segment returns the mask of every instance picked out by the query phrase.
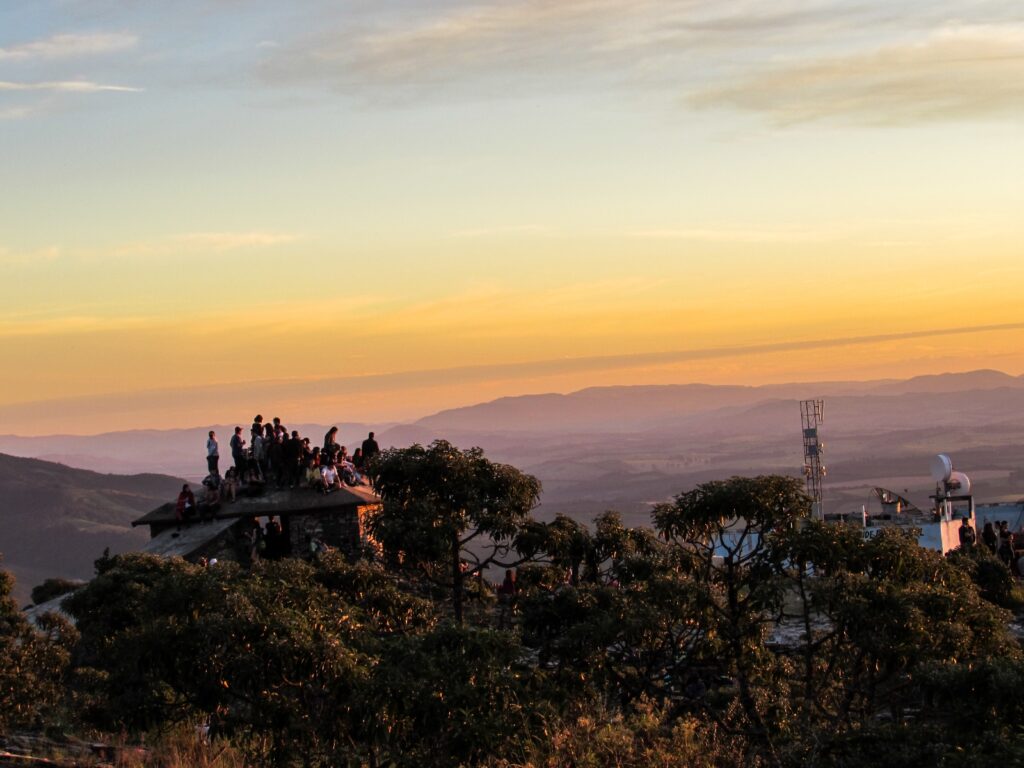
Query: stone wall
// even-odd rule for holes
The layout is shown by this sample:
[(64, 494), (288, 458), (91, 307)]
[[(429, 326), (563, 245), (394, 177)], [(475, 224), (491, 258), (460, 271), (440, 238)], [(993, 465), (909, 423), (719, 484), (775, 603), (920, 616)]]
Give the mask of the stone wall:
[(369, 505), (346, 510), (327, 513), (293, 514), (289, 516), (289, 534), (293, 556), (306, 557), (311, 553), (311, 543), (315, 538), (329, 547), (336, 549), (352, 559), (361, 553), (364, 542), (364, 522), (367, 515), (376, 507)]

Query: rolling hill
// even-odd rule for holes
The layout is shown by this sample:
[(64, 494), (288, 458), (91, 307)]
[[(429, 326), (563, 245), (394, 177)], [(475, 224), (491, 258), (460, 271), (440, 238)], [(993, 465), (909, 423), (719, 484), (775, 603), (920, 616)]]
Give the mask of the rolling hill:
[(3, 557), (2, 566), (14, 573), (17, 580), (16, 597), (25, 602), (31, 587), (50, 577), (87, 578), (93, 573), (93, 563), (108, 546), (113, 553), (132, 549), (147, 539), (147, 532), (129, 527), (132, 519), (175, 496), (183, 481), (167, 475), (148, 474), (128, 476), (101, 474), (44, 461), (0, 454), (0, 551)]

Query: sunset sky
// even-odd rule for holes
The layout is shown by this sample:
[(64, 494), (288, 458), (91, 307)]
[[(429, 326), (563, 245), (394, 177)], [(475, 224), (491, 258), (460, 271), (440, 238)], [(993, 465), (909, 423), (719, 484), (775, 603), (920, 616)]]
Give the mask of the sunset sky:
[(0, 329), (0, 433), (37, 434), (226, 423), (274, 410), (292, 421), (392, 421), (505, 395), (632, 383), (757, 383), (893, 377), (984, 368), (1024, 374), (1024, 6), (1017, 0), (850, 1), (608, 0), (353, 1), (301, 0), (4, 0), (0, 5)]

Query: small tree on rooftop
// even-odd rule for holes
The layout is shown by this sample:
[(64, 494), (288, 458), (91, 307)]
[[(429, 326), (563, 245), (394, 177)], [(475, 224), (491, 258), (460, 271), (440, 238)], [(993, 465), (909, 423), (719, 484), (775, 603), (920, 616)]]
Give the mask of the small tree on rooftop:
[(419, 444), (403, 449), (390, 449), (375, 457), (368, 472), (373, 487), (383, 501), (381, 509), (368, 520), (371, 534), (380, 542), (389, 556), (399, 558), (404, 566), (418, 569), (432, 581), (451, 590), (455, 619), (462, 622), (465, 583), (492, 564), (506, 565), (514, 537), (529, 520), (529, 514), (539, 499), (540, 484), (537, 479), (509, 465), (492, 462), (485, 458), (480, 448), (461, 450), (446, 441), (438, 440), (425, 448)]

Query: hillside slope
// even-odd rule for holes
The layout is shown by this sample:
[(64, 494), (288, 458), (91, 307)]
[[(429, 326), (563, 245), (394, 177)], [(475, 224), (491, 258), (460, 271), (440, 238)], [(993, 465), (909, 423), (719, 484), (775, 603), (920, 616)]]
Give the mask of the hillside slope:
[(24, 603), (31, 587), (48, 577), (87, 578), (93, 573), (93, 562), (108, 546), (113, 553), (134, 548), (147, 539), (147, 532), (129, 527), (132, 519), (175, 496), (182, 481), (171, 476), (151, 474), (126, 476), (101, 474), (44, 461), (0, 454), (0, 551), (3, 557), (3, 567), (13, 572), (17, 580), (16, 595)]

